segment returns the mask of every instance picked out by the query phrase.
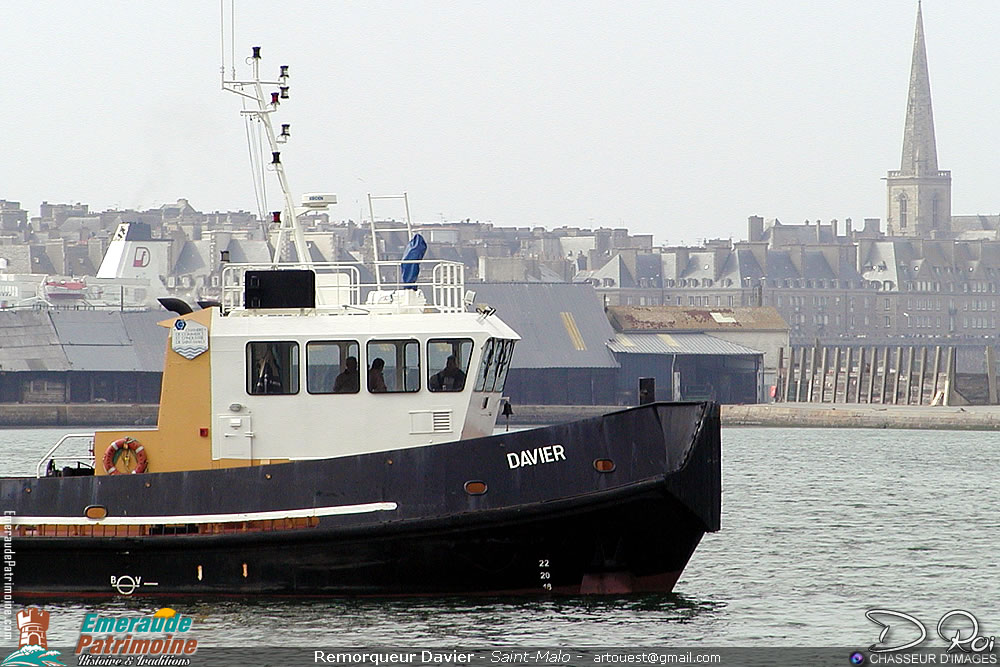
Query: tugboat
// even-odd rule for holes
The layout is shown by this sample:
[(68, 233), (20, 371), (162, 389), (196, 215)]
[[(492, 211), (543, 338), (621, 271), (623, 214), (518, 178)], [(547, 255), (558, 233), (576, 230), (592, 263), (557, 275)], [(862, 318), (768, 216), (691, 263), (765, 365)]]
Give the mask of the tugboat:
[[(161, 300), (174, 315), (161, 322), (168, 335), (158, 426), (151, 430), (98, 431), (91, 437), (89, 460), (62, 455), (67, 435), (41, 458), (36, 476), (0, 479), (0, 499), (17, 561), (13, 592), (19, 599), (46, 596), (577, 594), (670, 592), (704, 533), (720, 529), (720, 412), (716, 403), (653, 403), (567, 424), (494, 434), (517, 335), (489, 306), (475, 306), (460, 263), (423, 259), (424, 240), (405, 222), (410, 247), (402, 260), (382, 260), (372, 211), (373, 260), (368, 266), (352, 263), (312, 264), (296, 215), (334, 202), (333, 195), (305, 195), (302, 208), (293, 206), (277, 147), (289, 126), (276, 136), (269, 118), (287, 92), (288, 67), (275, 82), (260, 81), (260, 47), (253, 48), (251, 81), (223, 81), (224, 87), (258, 102), (251, 114), (265, 129), (286, 204), (272, 263), (266, 265), (226, 264), (220, 300), (196, 310), (176, 299)], [(292, 262), (280, 262), (289, 234), (296, 254)], [(278, 85), (268, 102), (262, 86)]]

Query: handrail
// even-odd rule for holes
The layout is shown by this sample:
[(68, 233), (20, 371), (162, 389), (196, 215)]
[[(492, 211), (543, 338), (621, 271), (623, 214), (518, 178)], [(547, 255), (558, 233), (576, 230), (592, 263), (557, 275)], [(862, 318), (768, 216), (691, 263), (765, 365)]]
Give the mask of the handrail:
[(36, 467), (36, 478), (43, 478), (43, 467), (47, 465), (48, 460), (72, 460), (84, 462), (82, 458), (77, 456), (71, 457), (54, 457), (53, 454), (68, 440), (78, 438), (84, 438), (90, 441), (90, 450), (92, 455), (89, 459), (92, 465), (97, 462), (94, 453), (94, 435), (91, 433), (76, 433), (74, 434), (65, 434), (60, 439), (40, 460)]
[[(398, 290), (413, 288), (420, 290), (430, 288), (425, 297), (430, 299), (428, 306), (442, 312), (460, 312), (464, 310), (464, 265), (460, 262), (432, 259), (418, 260), (384, 260), (372, 262), (331, 262), (310, 264), (292, 263), (227, 264), (223, 269), (222, 292), (222, 310), (224, 314), (243, 307), (244, 274), (250, 270), (273, 270), (306, 269), (314, 271), (319, 276), (344, 276), (346, 284), (324, 284), (317, 280), (317, 295), (321, 297), (326, 289), (338, 292), (339, 299), (336, 304), (323, 303), (322, 297), (317, 299), (317, 305), (363, 306), (364, 292), (392, 289)], [(374, 282), (361, 282), (361, 266), (381, 272), (395, 271), (396, 280), (381, 279)], [(407, 264), (414, 264), (431, 269), (420, 272), (416, 281), (412, 283), (402, 283), (400, 267)]]

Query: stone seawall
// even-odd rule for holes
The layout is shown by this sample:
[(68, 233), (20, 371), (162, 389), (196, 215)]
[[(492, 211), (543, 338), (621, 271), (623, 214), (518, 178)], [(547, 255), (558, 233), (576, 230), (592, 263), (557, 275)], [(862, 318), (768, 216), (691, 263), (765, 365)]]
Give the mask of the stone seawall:
[(0, 404), (0, 427), (96, 426), (156, 426), (158, 410), (158, 404), (121, 404), (105, 403), (83, 404), (8, 404)]
[(906, 406), (851, 404), (765, 404), (761, 405), (734, 405), (722, 406), (721, 418), (723, 426), (757, 426), (875, 428), (991, 431), (1000, 430), (1000, 406)]
[[(779, 427), (934, 429), (947, 430), (1000, 430), (1000, 406), (966, 406), (962, 407), (930, 406), (905, 406), (853, 404), (761, 404), (757, 405), (722, 405), (721, 418), (724, 427), (750, 426)], [(521, 426), (548, 424), (576, 420), (622, 409), (622, 406), (577, 406), (515, 405), (511, 424)], [(504, 423), (502, 416), (497, 424), (502, 427)]]

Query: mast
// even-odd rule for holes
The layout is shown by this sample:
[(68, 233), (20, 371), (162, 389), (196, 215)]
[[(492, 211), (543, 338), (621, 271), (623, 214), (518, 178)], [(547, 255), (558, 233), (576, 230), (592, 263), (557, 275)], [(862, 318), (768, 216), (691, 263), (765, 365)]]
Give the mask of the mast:
[[(255, 102), (257, 108), (241, 110), (241, 114), (255, 119), (263, 126), (271, 152), (270, 166), (277, 176), (284, 200), (284, 212), (272, 212), (272, 222), (280, 224), (277, 242), (274, 249), (273, 263), (279, 263), (287, 236), (290, 232), (299, 264), (312, 264), (302, 229), (297, 220), (295, 204), (281, 158), (280, 145), (286, 142), (290, 136), (290, 124), (282, 124), (280, 133), (276, 135), (269, 116), (278, 109), (281, 99), (288, 99), (288, 65), (280, 66), (277, 81), (260, 80), (261, 47), (255, 46), (248, 61), (252, 68), (252, 78), (248, 80), (238, 80), (233, 72), (232, 79), (226, 80), (224, 66), (222, 74), (222, 89)], [(265, 95), (264, 86), (277, 86), (277, 92), (271, 92), (269, 98)]]

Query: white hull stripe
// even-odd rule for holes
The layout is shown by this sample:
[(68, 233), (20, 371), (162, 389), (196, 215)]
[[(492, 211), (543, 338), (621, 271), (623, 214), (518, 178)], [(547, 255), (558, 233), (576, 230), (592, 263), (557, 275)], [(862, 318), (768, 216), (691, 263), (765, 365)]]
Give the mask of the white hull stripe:
[(393, 511), (397, 509), (397, 502), (378, 502), (364, 504), (301, 509), (222, 514), (152, 516), (110, 516), (97, 520), (84, 517), (48, 516), (29, 516), (9, 515), (2, 518), (7, 525), (161, 525), (221, 523), (291, 519), (356, 514), (384, 511)]

